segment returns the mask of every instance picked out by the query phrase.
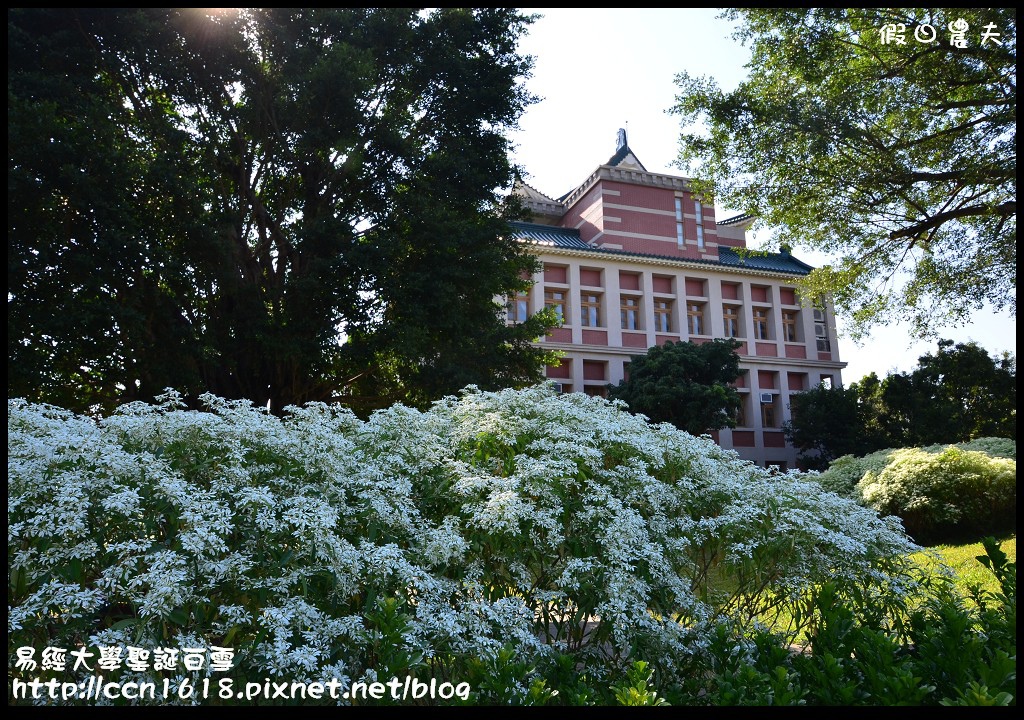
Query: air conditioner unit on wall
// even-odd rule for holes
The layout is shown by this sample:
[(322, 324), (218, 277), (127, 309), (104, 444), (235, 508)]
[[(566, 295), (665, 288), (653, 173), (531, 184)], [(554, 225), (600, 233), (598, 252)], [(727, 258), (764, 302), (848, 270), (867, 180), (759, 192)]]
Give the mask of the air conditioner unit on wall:
[(765, 404), (771, 404), (774, 397), (772, 393), (768, 392), (761, 392), (760, 395), (760, 403)]

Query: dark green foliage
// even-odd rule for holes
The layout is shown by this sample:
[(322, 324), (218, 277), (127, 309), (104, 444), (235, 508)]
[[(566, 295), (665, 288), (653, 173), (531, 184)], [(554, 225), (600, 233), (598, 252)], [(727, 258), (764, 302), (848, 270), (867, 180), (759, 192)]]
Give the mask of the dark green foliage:
[(810, 469), (824, 470), (832, 460), (844, 455), (863, 455), (886, 448), (958, 444), (981, 438), (1014, 438), (1016, 434), (1016, 361), (1011, 354), (993, 358), (975, 342), (953, 344), (952, 340), (939, 340), (937, 352), (920, 356), (918, 367), (908, 373), (894, 373), (881, 380), (873, 373), (845, 388), (818, 387), (791, 398), (791, 419), (784, 426), (789, 441), (801, 451), (801, 461)]
[(825, 470), (834, 459), (846, 455), (861, 455), (869, 450), (874, 449), (865, 429), (866, 422), (856, 387), (830, 387), (819, 385), (813, 389), (791, 396), (790, 403), (791, 419), (782, 425), (788, 440), (801, 454), (800, 459), (806, 469)]
[[(986, 554), (976, 559), (995, 573), (1000, 589), (996, 594), (976, 591), (965, 598), (948, 581), (933, 579), (912, 594), (888, 599), (884, 608), (856, 588), (827, 583), (818, 589), (814, 602), (815, 626), (806, 649), (785, 646), (771, 632), (759, 631), (744, 639), (723, 622), (712, 632), (705, 654), (690, 659), (693, 668), (686, 685), (669, 691), (673, 705), (708, 706), (857, 706), (1016, 705), (1016, 569), (991, 536), (983, 539)], [(578, 668), (572, 655), (556, 653), (533, 666), (513, 661), (509, 652), (502, 650), (490, 661), (462, 660), (444, 670), (444, 675), (466, 678), (474, 689), (470, 704), (581, 705), (668, 705), (647, 662), (636, 661), (609, 685), (596, 681)], [(435, 672), (445, 665), (440, 658), (434, 662)]]
[(889, 446), (917, 446), (938, 443), (959, 443), (982, 437), (1016, 438), (1016, 365), (1014, 356), (992, 357), (975, 342), (953, 344), (952, 340), (939, 340), (937, 352), (920, 356), (918, 367), (911, 372), (891, 375), (869, 394), (867, 388), (861, 389), (867, 403), (875, 402), (883, 408), (886, 416), (882, 423), (889, 431)]
[(735, 351), (740, 346), (736, 340), (717, 339), (704, 343), (673, 343), (652, 347), (645, 356), (634, 356), (629, 366), (629, 378), (609, 390), (609, 398), (625, 401), (633, 412), (644, 414), (653, 422), (668, 422), (695, 435), (719, 428), (735, 426), (735, 414), (740, 407), (740, 398), (731, 384), (740, 376), (739, 358)]
[[(828, 293), (850, 320), (853, 333), (861, 336), (873, 325), (899, 318), (911, 321), (914, 333), (925, 337), (949, 321), (961, 321), (985, 303), (1016, 313), (1016, 17), (1014, 8), (803, 8), (734, 8), (723, 13), (740, 24), (737, 34), (752, 50), (749, 77), (733, 90), (723, 91), (711, 79), (679, 74), (676, 112), (683, 127), (701, 128), (683, 133), (681, 161), (698, 180), (696, 187), (718, 202), (751, 213), (779, 233), (779, 241), (828, 253), (835, 261), (811, 274), (807, 296)], [(951, 45), (948, 25), (959, 20), (968, 23), (965, 48)], [(904, 29), (904, 44), (883, 43), (881, 29), (894, 24)], [(936, 42), (917, 42), (914, 33), (928, 23), (937, 33)], [(986, 26), (999, 33), (998, 42), (982, 42)]]
[(212, 11), (199, 9), (16, 8), (9, 11), (8, 394), (80, 409), (154, 397), (170, 385), (193, 396), (204, 391), (280, 409), (289, 404), (342, 399), (363, 410), (401, 400), (420, 405), (471, 383), (493, 388), (539, 381), (546, 355), (529, 344), (549, 325), (546, 315), (506, 328), (497, 299), (523, 288), (536, 260), (507, 237), (508, 211), (497, 192), (513, 180), (505, 132), (533, 99), (520, 82), (532, 65), (515, 47), (530, 20), (513, 9), (261, 9)]
[(1016, 618), (1015, 563), (1009, 563), (993, 538), (984, 539), (986, 554), (977, 559), (994, 571), (1002, 590), (993, 594), (975, 592), (971, 598), (958, 595), (952, 586), (940, 580), (921, 587), (916, 594), (892, 599), (892, 612), (880, 614), (872, 599), (852, 588), (830, 583), (820, 587), (815, 600), (816, 626), (806, 650), (787, 648), (765, 630), (743, 642), (723, 625), (709, 644), (703, 673), (696, 671), (680, 703), (716, 706), (819, 705), (893, 706), (898, 705), (1016, 705)]

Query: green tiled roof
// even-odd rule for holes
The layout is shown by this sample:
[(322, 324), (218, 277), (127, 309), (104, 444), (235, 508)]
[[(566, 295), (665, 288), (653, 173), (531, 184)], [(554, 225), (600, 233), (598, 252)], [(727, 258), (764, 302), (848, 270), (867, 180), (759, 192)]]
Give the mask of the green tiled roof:
[(513, 233), (516, 238), (544, 245), (575, 249), (594, 250), (594, 248), (580, 239), (578, 230), (566, 228), (555, 227), (541, 224), (521, 222), (512, 222)]
[[(584, 250), (604, 254), (631, 257), (645, 257), (679, 261), (680, 257), (598, 248), (594, 247), (581, 240), (578, 230), (524, 222), (511, 222), (514, 237), (537, 244), (568, 249)], [(687, 261), (713, 266), (748, 269), (799, 275), (807, 275), (813, 268), (787, 253), (770, 253), (759, 251), (745, 251), (719, 246), (719, 261), (708, 260), (686, 259)]]
[(788, 253), (775, 253), (759, 251), (738, 251), (732, 248), (724, 247), (719, 247), (719, 258), (722, 265), (805, 275), (812, 271), (813, 267), (801, 262)]

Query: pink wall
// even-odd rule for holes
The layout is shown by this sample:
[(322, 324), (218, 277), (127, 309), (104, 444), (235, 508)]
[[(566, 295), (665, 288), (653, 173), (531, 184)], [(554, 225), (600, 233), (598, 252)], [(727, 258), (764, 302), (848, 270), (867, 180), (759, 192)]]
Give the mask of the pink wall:
[(606, 363), (593, 361), (583, 360), (583, 375), (585, 380), (606, 380)]
[[(686, 244), (681, 250), (678, 246), (675, 213), (675, 191), (668, 188), (654, 188), (603, 180), (598, 182), (579, 199), (560, 221), (561, 227), (578, 228), (582, 241), (620, 245), (627, 252), (694, 259), (700, 259), (703, 253), (694, 246)], [(706, 243), (716, 242), (713, 208), (704, 208)], [(684, 237), (692, 242), (696, 237), (696, 224), (691, 217), (684, 220)], [(684, 213), (693, 213), (694, 207), (692, 196), (685, 192), (683, 199)], [(591, 217), (596, 203), (602, 220), (597, 223), (584, 217)], [(715, 253), (714, 248), (707, 247), (703, 254)], [(645, 235), (654, 237), (629, 237), (628, 234)], [(659, 210), (658, 215), (645, 210)]]
[(602, 230), (591, 221), (583, 219), (582, 213), (592, 206), (595, 202), (600, 203), (601, 199), (601, 184), (599, 183), (592, 188), (579, 200), (573, 206), (560, 221), (560, 226), (568, 228), (579, 228), (581, 239), (585, 242), (589, 242)]
[(706, 286), (707, 282), (703, 280), (691, 278), (686, 278), (685, 285), (687, 296), (699, 297), (703, 297), (707, 296), (707, 290)]
[(763, 443), (765, 447), (780, 448), (786, 448), (784, 432), (771, 431), (765, 430), (763, 433)]
[(755, 447), (755, 435), (754, 431), (748, 431), (732, 430), (732, 442), (735, 447)]
[(788, 388), (792, 391), (802, 391), (807, 389), (808, 377), (807, 373), (788, 372), (787, 375)]
[[(610, 181), (604, 181), (600, 184), (606, 189), (618, 192), (619, 196), (605, 195), (605, 201), (618, 205), (633, 206), (659, 210), (675, 214), (675, 206), (674, 191), (667, 188), (656, 188)], [(692, 212), (692, 202), (689, 198), (689, 193), (685, 193), (683, 200), (684, 212)], [(674, 214), (673, 216), (672, 236), (674, 237)]]
[(544, 282), (563, 283), (568, 283), (567, 274), (567, 268), (563, 266), (558, 266), (545, 264), (544, 269)]
[(590, 269), (580, 268), (580, 284), (585, 286), (602, 287), (602, 272), (598, 269)]
[(633, 273), (622, 271), (619, 272), (619, 281), (620, 289), (625, 290), (639, 290), (640, 275), (637, 273)]
[(669, 294), (673, 294), (672, 283), (672, 278), (661, 276), (653, 276), (652, 279), (653, 291), (657, 293)]
[(558, 366), (547, 365), (545, 373), (546, 377), (560, 379), (567, 379), (571, 378), (571, 374), (572, 366), (571, 362), (564, 362)]

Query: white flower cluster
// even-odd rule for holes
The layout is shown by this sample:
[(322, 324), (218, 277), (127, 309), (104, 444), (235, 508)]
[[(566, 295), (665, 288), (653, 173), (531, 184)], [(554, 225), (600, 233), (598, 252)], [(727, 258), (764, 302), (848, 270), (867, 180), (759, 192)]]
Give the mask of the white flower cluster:
[(613, 403), (579, 394), (556, 395), (544, 387), (488, 393), (471, 387), (423, 412), (396, 405), (362, 421), (345, 409), (319, 404), (290, 409), (282, 419), (243, 402), (204, 396), (209, 412), (186, 411), (172, 391), (154, 405), (134, 403), (98, 423), (49, 406), (8, 401), (10, 632), (20, 645), (126, 640), (164, 645), (175, 640), (234, 646), (241, 670), (313, 680), (327, 672), (359, 679), (380, 663), (380, 630), (366, 619), (375, 598), (399, 597), (407, 617), (394, 644), (424, 658), (489, 657), (509, 646), (526, 659), (555, 648), (579, 653), (594, 676), (620, 665), (634, 647), (663, 663), (700, 648), (717, 618), (756, 622), (759, 609), (830, 578), (902, 587), (898, 560), (913, 548), (897, 525), (796, 475), (773, 475), (712, 443), (664, 425), (652, 426)]

